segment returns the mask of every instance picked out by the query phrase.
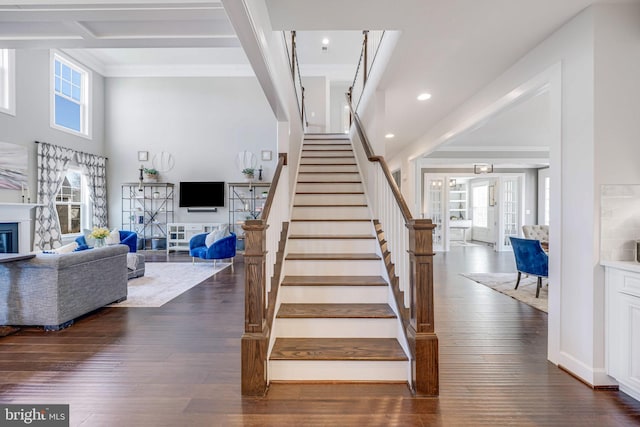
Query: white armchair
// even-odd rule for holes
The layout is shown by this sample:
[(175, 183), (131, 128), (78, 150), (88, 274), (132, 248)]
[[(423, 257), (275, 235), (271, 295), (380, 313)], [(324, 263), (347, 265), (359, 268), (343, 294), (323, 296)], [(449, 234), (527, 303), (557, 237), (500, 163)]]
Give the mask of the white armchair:
[(549, 234), (549, 225), (523, 225), (522, 228), (524, 237), (527, 239), (539, 240), (545, 250), (548, 250)]

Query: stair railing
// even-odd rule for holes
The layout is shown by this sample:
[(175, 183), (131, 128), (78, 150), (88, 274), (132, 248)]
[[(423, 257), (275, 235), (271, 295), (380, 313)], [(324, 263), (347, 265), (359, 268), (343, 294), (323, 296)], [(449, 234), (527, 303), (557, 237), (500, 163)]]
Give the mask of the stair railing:
[(267, 352), (281, 272), (283, 249), (280, 245), (283, 229), (285, 236), (288, 223), (289, 206), (288, 199), (289, 188), (287, 176), (287, 154), (281, 152), (264, 207), (258, 219), (246, 221), (242, 227), (245, 233), (244, 269), (245, 273), (245, 318), (244, 331), (241, 342), (241, 389), (243, 395), (263, 396), (267, 389)]
[(380, 44), (384, 36), (384, 31), (375, 31), (365, 30), (363, 33), (362, 47), (355, 74), (348, 93), (349, 102), (354, 105), (356, 109), (359, 103), (372, 67)]
[(428, 396), (435, 396), (439, 395), (438, 341), (434, 328), (433, 265), (433, 255), (432, 234), (435, 227), (430, 219), (414, 219), (392, 175), (384, 157), (375, 155), (361, 122), (352, 104), (348, 103), (356, 132), (353, 138), (359, 140), (361, 144), (354, 143), (354, 148), (363, 172), (363, 176), (374, 214), (377, 218), (376, 224), (384, 233), (384, 240), (379, 240), (391, 282), (392, 287), (411, 353), (412, 369), (411, 387), (417, 395)]
[(296, 40), (296, 30), (282, 32), (283, 34), (284, 40), (287, 47), (286, 52), (287, 53), (291, 70), (291, 75), (298, 104), (298, 107), (304, 130), (308, 127), (308, 122), (306, 114), (305, 103), (305, 89), (302, 83), (302, 80), (300, 72), (300, 68), (298, 60)]

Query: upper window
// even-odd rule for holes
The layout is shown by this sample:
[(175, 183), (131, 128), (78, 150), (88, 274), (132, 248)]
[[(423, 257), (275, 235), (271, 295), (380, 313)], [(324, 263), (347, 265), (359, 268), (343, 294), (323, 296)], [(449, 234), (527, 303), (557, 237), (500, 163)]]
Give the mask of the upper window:
[(90, 91), (90, 74), (89, 70), (70, 60), (55, 53), (52, 56), (52, 76), (53, 80), (52, 89), (52, 126), (56, 128), (90, 138), (90, 125), (89, 121), (90, 113), (89, 95)]
[(15, 115), (15, 51), (12, 49), (0, 49), (0, 112)]

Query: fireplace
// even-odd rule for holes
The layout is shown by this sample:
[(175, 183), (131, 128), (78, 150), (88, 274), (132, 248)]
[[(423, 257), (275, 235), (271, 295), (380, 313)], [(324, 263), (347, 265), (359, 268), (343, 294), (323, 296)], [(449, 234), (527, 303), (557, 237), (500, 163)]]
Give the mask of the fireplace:
[(14, 223), (0, 223), (0, 253), (18, 253), (18, 222)]

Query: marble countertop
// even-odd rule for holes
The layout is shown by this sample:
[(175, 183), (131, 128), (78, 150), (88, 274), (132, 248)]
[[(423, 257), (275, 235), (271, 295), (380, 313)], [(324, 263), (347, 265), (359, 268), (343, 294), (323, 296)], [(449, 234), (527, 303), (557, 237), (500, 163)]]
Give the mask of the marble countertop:
[(600, 261), (600, 264), (605, 267), (615, 268), (628, 271), (636, 272), (640, 273), (640, 263), (633, 261)]

